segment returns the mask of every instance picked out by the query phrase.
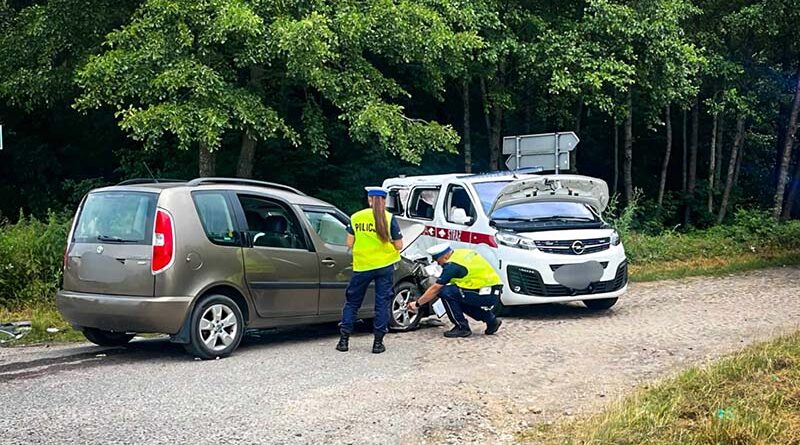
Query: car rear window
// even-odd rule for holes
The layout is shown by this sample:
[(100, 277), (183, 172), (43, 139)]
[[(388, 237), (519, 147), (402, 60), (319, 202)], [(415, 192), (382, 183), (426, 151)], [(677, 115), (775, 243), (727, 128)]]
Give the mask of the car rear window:
[(99, 192), (88, 194), (80, 212), (73, 236), (73, 242), (92, 243), (106, 243), (151, 244), (152, 228), (158, 195), (153, 193), (119, 191), (121, 192)]

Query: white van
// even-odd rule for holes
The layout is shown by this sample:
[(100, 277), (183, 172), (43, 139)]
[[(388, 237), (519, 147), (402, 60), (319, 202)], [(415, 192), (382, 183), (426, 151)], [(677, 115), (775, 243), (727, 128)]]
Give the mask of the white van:
[(455, 174), (389, 178), (382, 185), (390, 191), (388, 207), (395, 214), (403, 230), (413, 225), (424, 225), (424, 232), (408, 249), (408, 256), (422, 256), (427, 248), (447, 240), (456, 248), (476, 249), (495, 266), (505, 284), (501, 300), (502, 306), (581, 301), (590, 309), (603, 310), (610, 308), (627, 289), (628, 276), (626, 255), (618, 234), (600, 217), (609, 200), (607, 184), (600, 179), (576, 175), (530, 174), (501, 172), (489, 174)]

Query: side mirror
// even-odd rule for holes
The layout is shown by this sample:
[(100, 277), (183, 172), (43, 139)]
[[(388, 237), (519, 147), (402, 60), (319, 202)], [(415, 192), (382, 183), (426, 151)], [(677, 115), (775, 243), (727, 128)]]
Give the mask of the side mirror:
[(465, 210), (461, 208), (453, 208), (451, 216), (451, 222), (456, 223), (454, 224), (468, 225), (472, 223), (472, 218), (467, 215)]

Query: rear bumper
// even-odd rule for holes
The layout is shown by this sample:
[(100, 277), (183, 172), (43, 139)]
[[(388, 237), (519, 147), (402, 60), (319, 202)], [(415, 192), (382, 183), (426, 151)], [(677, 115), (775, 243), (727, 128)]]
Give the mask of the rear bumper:
[(179, 331), (192, 304), (192, 298), (180, 296), (166, 297), (148, 297), (92, 294), (60, 290), (57, 295), (56, 299), (58, 310), (67, 321), (74, 326), (81, 327), (91, 327), (104, 330), (123, 332), (147, 332), (175, 334)]

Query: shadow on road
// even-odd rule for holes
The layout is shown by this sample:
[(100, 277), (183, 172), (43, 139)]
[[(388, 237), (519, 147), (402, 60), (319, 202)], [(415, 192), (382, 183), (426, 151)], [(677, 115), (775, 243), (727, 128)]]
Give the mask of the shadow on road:
[[(105, 366), (123, 365), (147, 361), (155, 363), (180, 362), (198, 360), (186, 352), (181, 344), (171, 343), (166, 336), (155, 338), (142, 338), (134, 340), (125, 347), (107, 348), (92, 345), (78, 346), (65, 350), (61, 356), (6, 363), (0, 363), (0, 384), (13, 380), (30, 379), (67, 371)], [(289, 343), (299, 343), (330, 338), (333, 346), (333, 340), (338, 334), (338, 325), (333, 323), (286, 327), (264, 330), (248, 330), (240, 346), (241, 352), (263, 349)], [(367, 323), (358, 323), (355, 335), (370, 335), (372, 326)], [(425, 322), (420, 325), (420, 330), (436, 326), (436, 322)]]
[(573, 320), (589, 318), (605, 318), (613, 315), (615, 311), (619, 311), (619, 306), (606, 311), (594, 311), (587, 308), (580, 303), (552, 303), (524, 306), (513, 306), (504, 308), (506, 312), (501, 318), (512, 318), (543, 321), (554, 320)]

